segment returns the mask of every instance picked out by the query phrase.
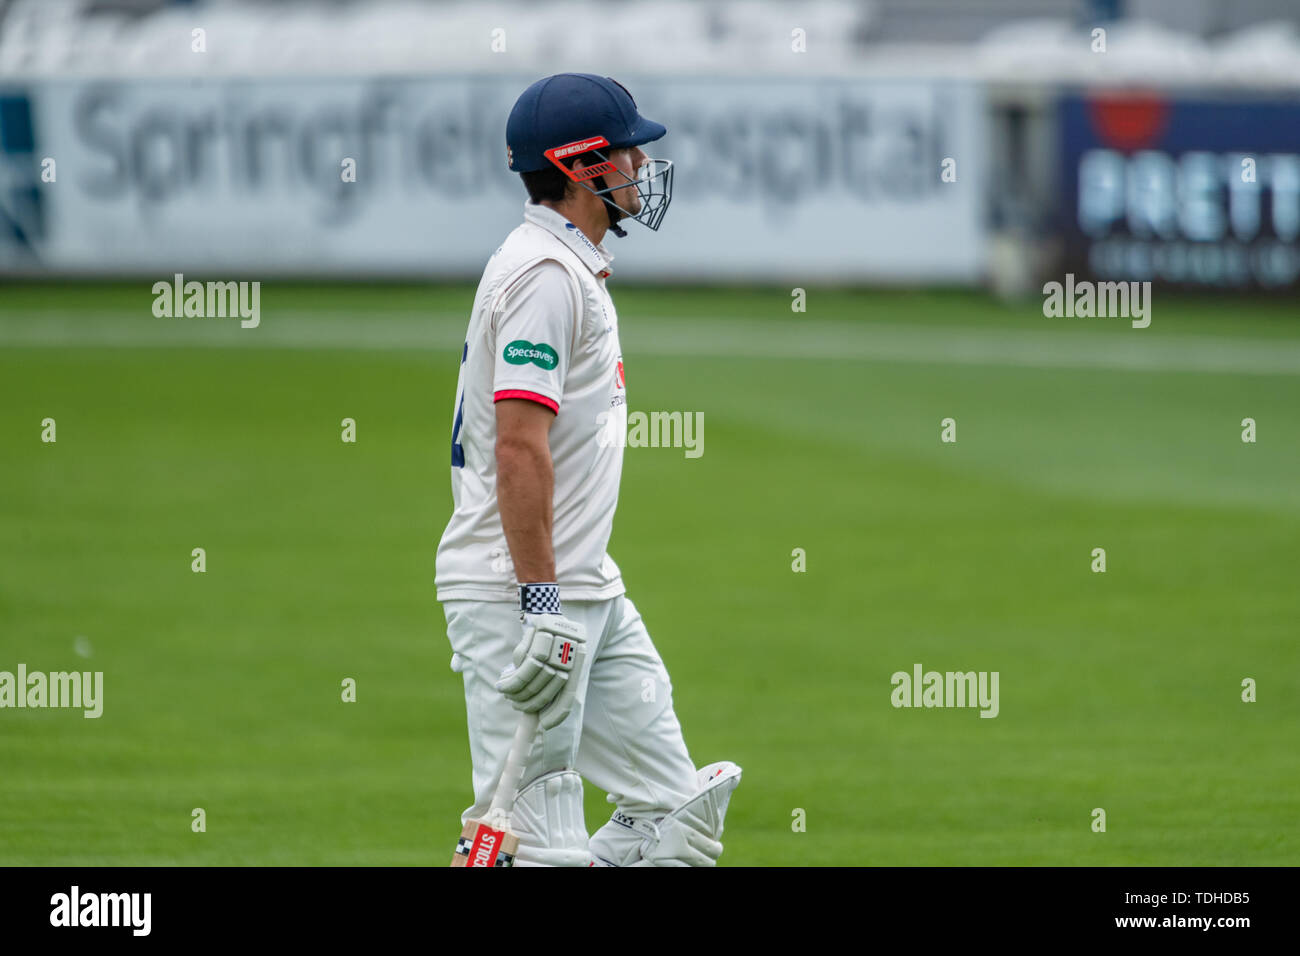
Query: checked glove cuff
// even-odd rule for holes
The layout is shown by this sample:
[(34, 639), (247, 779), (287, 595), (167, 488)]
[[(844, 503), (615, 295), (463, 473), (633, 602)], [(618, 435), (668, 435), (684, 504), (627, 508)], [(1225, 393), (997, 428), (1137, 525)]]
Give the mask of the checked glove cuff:
[(520, 606), (522, 614), (553, 614), (558, 615), (562, 613), (557, 583), (531, 583), (519, 585)]

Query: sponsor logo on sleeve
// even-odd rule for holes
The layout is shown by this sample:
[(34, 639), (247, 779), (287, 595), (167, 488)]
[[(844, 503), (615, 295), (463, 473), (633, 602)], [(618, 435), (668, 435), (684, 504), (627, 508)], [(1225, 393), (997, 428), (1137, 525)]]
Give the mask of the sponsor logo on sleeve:
[(534, 344), (526, 340), (516, 340), (506, 345), (503, 354), (505, 361), (514, 365), (525, 365), (531, 363), (547, 371), (554, 370), (558, 364), (558, 357), (556, 351), (545, 343)]

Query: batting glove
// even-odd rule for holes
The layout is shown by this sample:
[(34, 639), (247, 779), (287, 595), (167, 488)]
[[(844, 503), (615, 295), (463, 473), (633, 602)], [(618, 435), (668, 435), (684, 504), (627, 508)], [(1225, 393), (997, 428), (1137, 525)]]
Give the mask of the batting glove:
[(581, 623), (562, 617), (556, 584), (520, 584), (522, 636), (514, 652), (512, 665), (507, 666), (495, 687), (519, 710), (526, 713), (539, 712), (539, 727), (549, 730), (560, 724), (571, 712), (585, 654), (585, 629)]

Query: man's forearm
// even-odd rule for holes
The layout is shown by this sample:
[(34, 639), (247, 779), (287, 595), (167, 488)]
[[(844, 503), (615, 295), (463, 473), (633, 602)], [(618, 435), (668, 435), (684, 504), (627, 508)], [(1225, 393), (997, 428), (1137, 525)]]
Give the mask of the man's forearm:
[(523, 583), (557, 581), (552, 536), (553, 481), (553, 464), (548, 447), (522, 443), (499, 443), (496, 450), (498, 470), (498, 484), (497, 495), (502, 524), (518, 582)]

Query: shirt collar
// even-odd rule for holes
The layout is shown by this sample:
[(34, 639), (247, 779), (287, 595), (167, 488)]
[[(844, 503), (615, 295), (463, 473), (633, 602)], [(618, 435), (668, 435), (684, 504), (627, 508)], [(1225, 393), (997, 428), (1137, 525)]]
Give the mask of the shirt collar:
[(543, 205), (526, 202), (524, 209), (525, 220), (533, 223), (547, 230), (572, 250), (597, 278), (606, 278), (611, 274), (610, 265), (614, 257), (602, 244), (595, 244), (576, 226), (555, 210)]

